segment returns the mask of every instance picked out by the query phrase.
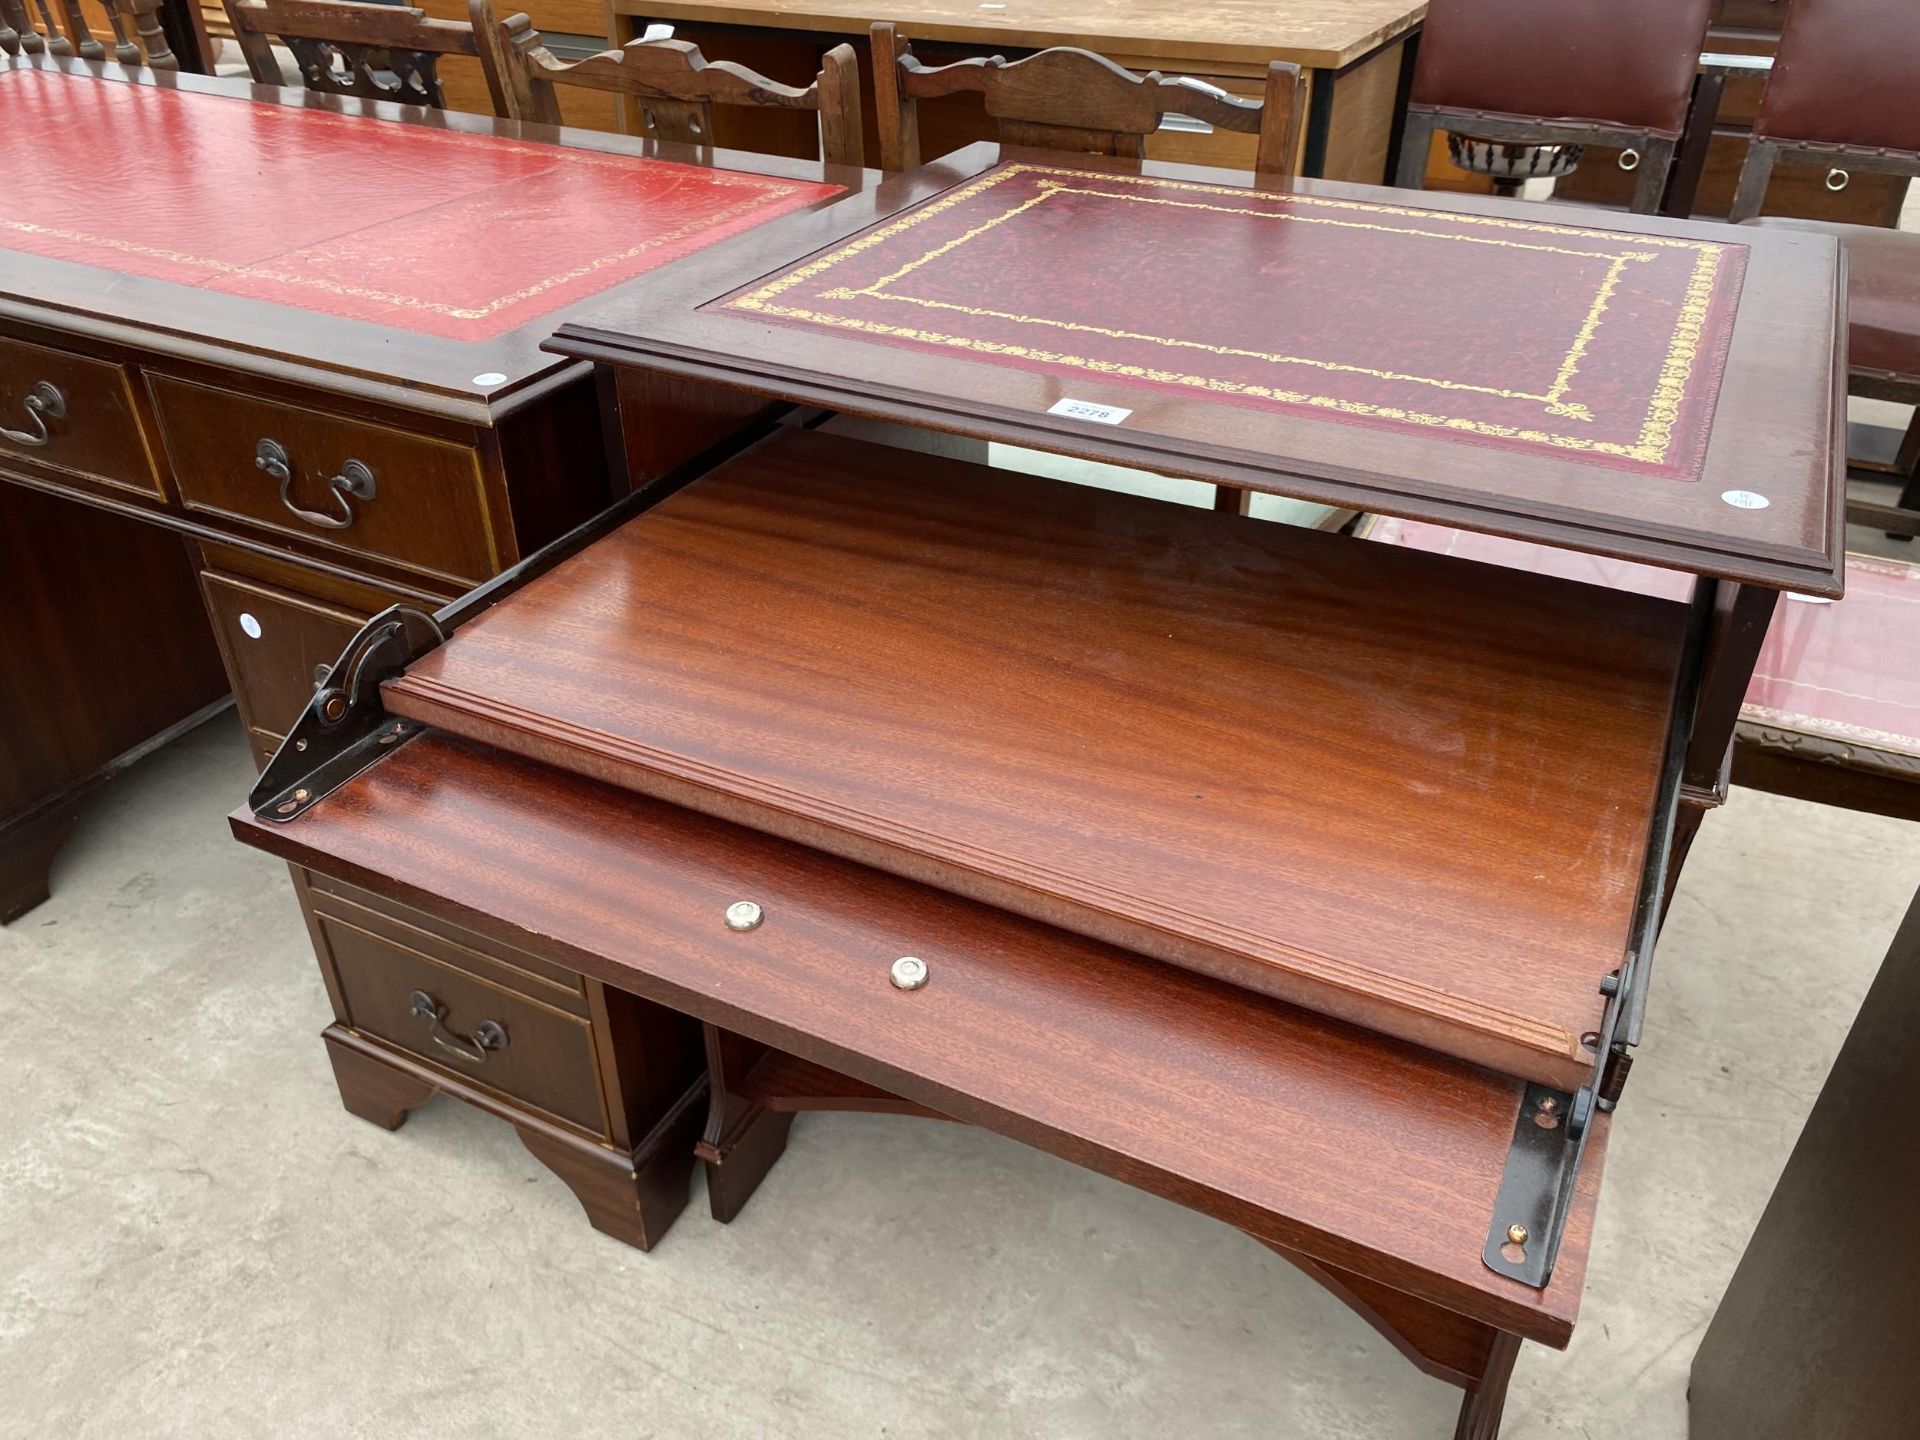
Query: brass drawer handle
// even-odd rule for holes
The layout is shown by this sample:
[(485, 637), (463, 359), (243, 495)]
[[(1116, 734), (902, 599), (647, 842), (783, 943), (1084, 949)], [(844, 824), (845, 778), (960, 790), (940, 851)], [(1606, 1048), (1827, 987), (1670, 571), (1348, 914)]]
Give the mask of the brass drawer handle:
[(262, 439), (256, 444), (255, 465), (278, 482), (280, 503), (294, 516), (315, 526), (328, 529), (344, 529), (350, 527), (356, 517), (352, 504), (353, 496), (370, 501), (376, 496), (376, 478), (369, 466), (356, 459), (347, 459), (339, 472), (327, 481), (329, 492), (341, 507), (338, 515), (304, 509), (293, 502), (289, 493), (293, 478), (289, 454), (283, 445), (272, 439)]
[(430, 1022), (429, 1037), (434, 1043), (463, 1061), (474, 1064), (484, 1064), (490, 1051), (504, 1050), (510, 1042), (504, 1025), (490, 1020), (482, 1022), (470, 1036), (461, 1036), (447, 1029), (444, 1023), (447, 1008), (425, 991), (414, 991), (410, 997), (410, 1014)]
[(28, 447), (43, 447), (52, 439), (49, 421), (63, 421), (66, 416), (66, 400), (62, 391), (49, 381), (41, 380), (33, 386), (24, 399), (23, 406), (32, 425), (32, 430), (17, 430), (0, 425), (0, 436), (17, 445)]

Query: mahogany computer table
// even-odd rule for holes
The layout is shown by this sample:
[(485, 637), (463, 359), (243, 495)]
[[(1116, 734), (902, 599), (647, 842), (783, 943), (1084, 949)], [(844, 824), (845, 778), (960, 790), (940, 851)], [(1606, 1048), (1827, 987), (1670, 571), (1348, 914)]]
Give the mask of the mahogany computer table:
[[(564, 967), (634, 998), (628, 1026), (655, 1051), (629, 1237), (649, 1244), (682, 1205), (695, 1152), (720, 1219), (738, 1212), (808, 1107), (938, 1115), (987, 1126), (1220, 1217), (1303, 1266), (1426, 1368), (1467, 1390), (1457, 1434), (1493, 1435), (1520, 1338), (1564, 1346), (1576, 1316), (1608, 1123), (1638, 1038), (1658, 915), (1687, 840), (1719, 792), (1738, 709), (1779, 591), (1840, 593), (1841, 276), (1835, 247), (1810, 238), (1314, 183), (1274, 192), (1216, 173), (981, 146), (686, 258), (560, 331), (553, 348), (596, 363), (620, 399), (664, 378), (774, 407), (547, 550), (435, 614), (396, 607), (358, 634), (238, 815), (236, 833), (356, 893), (414, 908), (440, 944), (521, 968)], [(472, 991), (330, 1028), (328, 1044), (361, 1112), (392, 1125), (439, 1087), (479, 1097), (521, 1036)], [(1681, 602), (1259, 523), (1239, 512), (1247, 490), (1450, 523), (1649, 562), (1691, 576)], [(831, 433), (838, 413), (1212, 481), (1222, 506), (1192, 511)], [(411, 1025), (468, 1057), (464, 1076), (394, 1059)], [(644, 444), (623, 403), (616, 444)]]

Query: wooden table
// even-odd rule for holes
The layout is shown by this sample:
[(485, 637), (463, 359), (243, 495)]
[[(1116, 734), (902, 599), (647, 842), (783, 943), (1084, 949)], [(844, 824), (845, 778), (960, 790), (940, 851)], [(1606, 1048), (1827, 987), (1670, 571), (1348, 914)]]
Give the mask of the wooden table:
[[(1778, 591), (1840, 592), (1840, 292), (1836, 249), (1681, 222), (1608, 216), (1603, 229), (1513, 203), (1304, 183), (1296, 193), (1246, 188), (1213, 171), (979, 147), (691, 256), (560, 329), (554, 348), (598, 363), (622, 410), (664, 377), (801, 407), (662, 478), (532, 564), (432, 617), (390, 616), (343, 659), (337, 715), (322, 692), (234, 821), (242, 839), (407, 907), (466, 947), (570, 968), (702, 1021), (709, 1101), (699, 1148), (716, 1217), (736, 1214), (784, 1146), (792, 1113), (818, 1107), (938, 1115), (986, 1125), (1221, 1217), (1304, 1265), (1425, 1368), (1466, 1388), (1458, 1435), (1492, 1436), (1520, 1337), (1564, 1345), (1575, 1317), (1608, 1114), (1627, 1077), (1665, 885), (1715, 783)], [(1684, 605), (1255, 521), (1068, 487), (819, 430), (827, 411), (1629, 556), (1685, 575)], [(686, 1181), (670, 1145), (648, 1152), (647, 1236), (679, 1207)], [(499, 1038), (482, 1003), (446, 1022), (477, 1049)], [(422, 1094), (368, 1085), (364, 1112), (395, 1120)], [(1151, 253), (1183, 257), (1151, 290), (1119, 282)], [(336, 1064), (358, 1065), (371, 1042), (336, 1033)]]
[[(78, 62), (0, 61), (0, 112), (38, 157), (0, 195), (0, 641), (0, 920), (45, 898), (49, 867), (85, 788), (232, 691), (262, 761), (312, 698), (316, 678), (371, 615), (398, 602), (433, 608), (487, 580), (758, 408), (668, 385), (627, 415), (640, 470), (609, 475), (591, 370), (538, 349), (557, 319), (666, 259), (795, 207), (832, 202), (870, 179), (805, 162), (687, 151), (604, 135), (586, 135)], [(530, 1015), (521, 1080), (483, 1096), (557, 1166), (631, 1191), (632, 1149), (658, 1119), (631, 1071), (630, 1038), (659, 1017), (565, 969), (458, 959), (380, 906), (295, 875), (341, 1024), (408, 1009), (410, 991), (497, 985)], [(457, 1077), (464, 1063), (413, 1019), (396, 1052)], [(697, 1031), (680, 1072), (666, 1064), (649, 1083), (702, 1086)]]
[[(971, 54), (1002, 53), (1011, 59), (1055, 45), (1091, 49), (1129, 68), (1196, 77), (1231, 92), (1258, 99), (1267, 67), (1276, 58), (1301, 65), (1309, 95), (1301, 173), (1378, 184), (1393, 173), (1391, 155), (1411, 78), (1411, 49), (1426, 8), (1423, 0), (1213, 0), (1196, 6), (1172, 0), (1126, 0), (1102, 5), (1073, 0), (1013, 0), (1006, 5), (957, 7), (920, 0), (876, 7), (870, 0), (811, 0), (791, 5), (755, 0), (611, 0), (615, 43), (636, 38), (649, 22), (671, 22), (678, 37), (698, 42), (710, 60), (735, 59), (784, 82), (804, 84), (819, 70), (819, 56), (836, 43), (852, 42), (861, 54), (869, 155), (877, 154), (868, 33), (876, 20), (894, 21), (929, 65)], [(1171, 127), (1148, 139), (1149, 156), (1170, 161), (1252, 168), (1255, 137)], [(933, 157), (995, 133), (976, 95), (921, 104), (922, 153)], [(811, 155), (811, 132), (787, 116), (736, 111), (715, 115), (716, 134), (724, 144)]]

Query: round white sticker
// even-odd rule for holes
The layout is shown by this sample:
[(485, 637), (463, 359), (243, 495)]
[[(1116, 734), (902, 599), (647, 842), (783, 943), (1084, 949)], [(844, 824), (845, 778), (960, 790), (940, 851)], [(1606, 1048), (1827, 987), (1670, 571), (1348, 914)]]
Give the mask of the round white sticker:
[(1742, 489), (1736, 489), (1723, 492), (1720, 498), (1725, 503), (1736, 508), (1751, 510), (1766, 509), (1770, 504), (1768, 498), (1758, 493)]
[(245, 634), (252, 639), (259, 639), (262, 634), (262, 626), (255, 616), (250, 613), (242, 612), (239, 618), (240, 625)]

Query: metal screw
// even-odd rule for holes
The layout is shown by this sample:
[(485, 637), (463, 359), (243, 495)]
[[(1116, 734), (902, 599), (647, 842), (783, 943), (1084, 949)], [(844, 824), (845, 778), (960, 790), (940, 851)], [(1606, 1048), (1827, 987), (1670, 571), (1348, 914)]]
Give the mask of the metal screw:
[(1556, 1112), (1559, 1107), (1558, 1100), (1552, 1096), (1546, 1096), (1540, 1100), (1538, 1108), (1542, 1113), (1551, 1114)]
[(309, 797), (309, 791), (303, 788), (295, 790), (292, 797), (295, 802), (305, 802)]
[(889, 979), (895, 987), (902, 990), (915, 990), (925, 985), (929, 977), (929, 968), (922, 959), (912, 956), (905, 956), (894, 961), (890, 968)]
[(741, 901), (730, 904), (725, 913), (725, 923), (729, 929), (736, 931), (748, 931), (758, 927), (763, 922), (764, 912), (757, 903), (749, 901)]
[(1529, 1230), (1524, 1224), (1514, 1223), (1507, 1228), (1507, 1239), (1511, 1244), (1524, 1246), (1529, 1237)]

